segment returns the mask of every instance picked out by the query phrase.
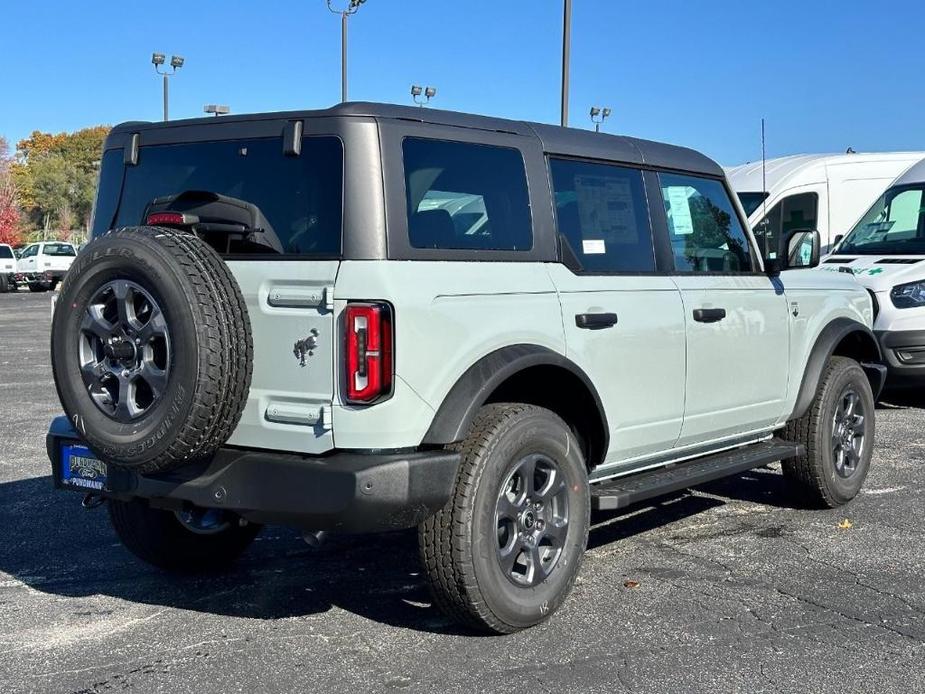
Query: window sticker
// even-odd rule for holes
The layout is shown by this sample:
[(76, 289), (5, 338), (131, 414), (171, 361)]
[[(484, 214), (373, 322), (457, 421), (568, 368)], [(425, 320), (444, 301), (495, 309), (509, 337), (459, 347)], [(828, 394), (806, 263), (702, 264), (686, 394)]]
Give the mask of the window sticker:
[(587, 255), (596, 254), (606, 254), (606, 245), (604, 239), (586, 239), (582, 241), (582, 252)]
[(633, 244), (638, 242), (638, 231), (635, 226), (636, 215), (630, 179), (588, 175), (578, 175), (574, 182), (581, 228), (584, 233), (592, 232), (603, 237), (600, 243), (600, 250), (583, 252), (605, 253), (604, 242), (616, 244)]
[(669, 207), (669, 213), (674, 235), (690, 235), (694, 233), (692, 218), (689, 201), (689, 195), (697, 192), (687, 186), (669, 186), (667, 189), (667, 196)]

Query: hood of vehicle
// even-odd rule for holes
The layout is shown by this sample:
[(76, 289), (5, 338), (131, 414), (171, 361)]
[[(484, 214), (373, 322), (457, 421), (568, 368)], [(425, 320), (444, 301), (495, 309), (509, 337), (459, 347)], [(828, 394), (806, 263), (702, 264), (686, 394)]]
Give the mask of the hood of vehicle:
[(829, 271), (839, 272), (841, 268), (848, 268), (862, 286), (875, 292), (887, 291), (897, 285), (925, 279), (925, 255), (915, 256), (864, 255), (860, 256), (835, 254), (823, 258), (820, 268)]

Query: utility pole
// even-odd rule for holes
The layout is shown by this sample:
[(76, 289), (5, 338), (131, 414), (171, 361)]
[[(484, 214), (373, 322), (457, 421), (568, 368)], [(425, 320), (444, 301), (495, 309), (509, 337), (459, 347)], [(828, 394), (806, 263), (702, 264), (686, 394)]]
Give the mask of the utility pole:
[(570, 64), (570, 37), (571, 15), (571, 0), (564, 0), (563, 11), (562, 65), (561, 84), (561, 126), (567, 127), (568, 123), (569, 74)]
[(357, 12), (359, 8), (366, 0), (350, 0), (344, 9), (340, 10), (336, 9), (333, 4), (333, 0), (326, 0), (328, 8), (332, 13), (341, 15), (341, 101), (346, 103), (348, 94), (347, 81), (347, 37), (348, 17)]

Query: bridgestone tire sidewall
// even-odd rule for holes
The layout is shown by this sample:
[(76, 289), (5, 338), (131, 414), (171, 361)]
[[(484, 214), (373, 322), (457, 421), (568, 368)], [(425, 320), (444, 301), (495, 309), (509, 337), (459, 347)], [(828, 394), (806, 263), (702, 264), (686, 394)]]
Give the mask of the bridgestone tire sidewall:
[[(475, 497), (473, 520), (471, 528), (472, 560), (480, 592), (487, 606), (498, 619), (515, 628), (529, 627), (543, 620), (557, 609), (567, 596), (579, 570), (587, 542), (590, 514), (589, 490), (584, 463), (577, 440), (561, 421), (544, 413), (521, 419), (502, 437), (488, 458)], [(534, 587), (515, 586), (503, 573), (496, 556), (497, 529), (495, 525), (496, 504), (501, 487), (519, 460), (532, 453), (544, 453), (557, 463), (568, 484), (569, 526), (563, 550), (553, 571), (544, 582)]]
[[(820, 455), (822, 477), (832, 497), (840, 504), (846, 503), (854, 498), (860, 490), (868, 473), (874, 444), (875, 430), (875, 405), (869, 383), (862, 369), (854, 363), (834, 372), (831, 379), (825, 384), (821, 401), (820, 423), (816, 432), (816, 445)], [(832, 449), (833, 420), (840, 396), (848, 385), (851, 385), (861, 398), (865, 414), (864, 430), (865, 434), (864, 444), (856, 471), (848, 478), (841, 477), (835, 470), (834, 453)]]
[[(172, 430), (189, 416), (194, 396), (193, 389), (198, 380), (201, 354), (197, 327), (200, 323), (198, 307), (184, 290), (188, 280), (178, 272), (169, 255), (150, 238), (123, 236), (105, 236), (96, 240), (81, 253), (70, 270), (57, 304), (52, 334), (52, 365), (59, 397), (68, 418), (93, 451), (104, 460), (128, 467), (143, 465), (164, 452), (172, 443)], [(80, 374), (79, 352), (80, 326), (88, 303), (105, 283), (117, 279), (125, 279), (136, 283), (151, 294), (162, 310), (169, 332), (171, 359), (167, 390), (146, 414), (128, 423), (116, 422), (99, 409), (88, 394)]]

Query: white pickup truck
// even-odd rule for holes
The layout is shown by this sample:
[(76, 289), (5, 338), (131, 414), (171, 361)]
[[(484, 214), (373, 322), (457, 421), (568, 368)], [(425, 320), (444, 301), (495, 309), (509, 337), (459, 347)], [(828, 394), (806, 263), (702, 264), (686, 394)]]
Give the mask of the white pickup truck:
[(53, 290), (64, 277), (77, 255), (76, 248), (70, 243), (57, 241), (33, 243), (25, 248), (17, 264), (15, 279), (16, 284), (23, 284), (28, 286), (31, 291), (38, 292)]
[(13, 280), (16, 270), (16, 259), (12, 248), (6, 244), (0, 244), (0, 294), (15, 289), (15, 284)]

